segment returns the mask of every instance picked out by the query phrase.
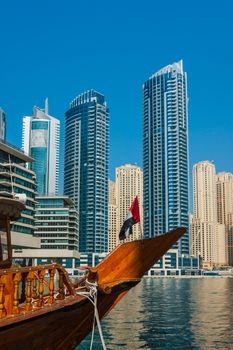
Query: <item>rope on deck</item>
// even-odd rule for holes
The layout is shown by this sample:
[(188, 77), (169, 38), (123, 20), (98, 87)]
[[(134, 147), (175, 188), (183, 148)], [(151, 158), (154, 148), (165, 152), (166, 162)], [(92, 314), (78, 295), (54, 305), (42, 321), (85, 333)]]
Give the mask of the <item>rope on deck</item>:
[(99, 317), (97, 302), (97, 290), (98, 284), (95, 282), (90, 282), (87, 280), (85, 281), (86, 285), (86, 287), (90, 290), (86, 291), (76, 291), (76, 294), (82, 296), (86, 297), (92, 304), (94, 307), (94, 314), (92, 330), (90, 346), (90, 350), (94, 349), (93, 348), (94, 338), (95, 325), (95, 321), (96, 321), (98, 328), (101, 341), (103, 349), (106, 350), (108, 350), (107, 349), (103, 335)]

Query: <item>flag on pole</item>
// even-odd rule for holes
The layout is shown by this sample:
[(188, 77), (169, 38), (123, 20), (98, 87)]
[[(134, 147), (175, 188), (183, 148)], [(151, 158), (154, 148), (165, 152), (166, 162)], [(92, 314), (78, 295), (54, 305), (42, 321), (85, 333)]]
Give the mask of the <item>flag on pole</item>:
[(138, 197), (136, 196), (130, 208), (130, 210), (127, 217), (124, 222), (119, 234), (119, 239), (122, 240), (126, 239), (132, 232), (132, 226), (137, 223), (140, 222), (139, 205), (138, 201)]

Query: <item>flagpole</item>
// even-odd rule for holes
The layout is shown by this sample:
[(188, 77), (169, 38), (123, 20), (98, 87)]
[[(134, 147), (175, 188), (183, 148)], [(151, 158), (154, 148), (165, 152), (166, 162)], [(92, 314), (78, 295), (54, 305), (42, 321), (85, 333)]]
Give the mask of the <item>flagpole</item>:
[(139, 223), (141, 238), (142, 241), (144, 237), (142, 228), (141, 221)]

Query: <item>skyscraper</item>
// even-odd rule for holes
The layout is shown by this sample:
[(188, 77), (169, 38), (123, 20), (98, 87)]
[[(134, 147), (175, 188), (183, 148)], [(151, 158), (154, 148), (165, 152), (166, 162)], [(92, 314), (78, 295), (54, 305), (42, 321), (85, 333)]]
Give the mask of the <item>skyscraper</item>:
[(79, 226), (80, 252), (106, 252), (108, 249), (108, 169), (109, 147), (109, 111), (105, 99), (103, 95), (94, 90), (89, 90), (76, 97), (70, 104), (70, 108), (65, 115), (65, 150), (64, 173), (64, 192), (73, 199), (80, 218)]
[(114, 181), (109, 180), (108, 185), (108, 192), (109, 190), (108, 197), (108, 251), (112, 251), (116, 246), (117, 244), (119, 231), (118, 233), (117, 229), (117, 215), (116, 194), (116, 185)]
[(23, 119), (23, 131), (22, 144), (24, 152), (32, 157), (34, 161), (31, 165), (31, 169), (36, 172), (37, 186), (37, 190), (39, 194), (54, 194), (58, 192), (59, 170), (59, 155), (60, 121), (48, 114), (48, 99), (45, 100), (45, 110), (35, 107), (33, 109), (33, 116), (25, 116)]
[(0, 107), (0, 141), (5, 141), (6, 131), (6, 118), (4, 110)]
[(132, 229), (132, 234), (128, 238), (129, 241), (141, 238), (142, 236), (141, 227), (143, 227), (143, 171), (139, 166), (130, 164), (126, 164), (116, 168), (116, 194), (117, 216), (117, 239), (116, 243), (119, 243), (119, 238), (118, 238), (120, 230), (127, 216), (132, 203), (135, 197), (138, 196), (140, 216), (140, 224), (134, 225)]
[[(143, 161), (144, 183), (144, 232), (145, 236), (150, 237), (161, 234), (180, 226), (188, 228), (189, 224), (188, 209), (189, 211), (188, 184), (188, 108), (187, 85), (187, 78), (186, 74), (183, 70), (183, 61), (178, 62), (167, 66), (161, 69), (150, 77), (143, 85)], [(180, 253), (189, 254), (189, 233), (187, 232), (174, 247), (178, 247)]]
[(190, 224), (191, 236), (191, 253), (195, 255), (199, 255), (203, 258), (203, 267), (209, 267), (217, 265), (224, 265), (227, 263), (226, 246), (226, 237), (225, 226), (217, 222), (217, 206), (216, 183), (216, 172), (214, 164), (208, 161), (203, 161), (194, 165), (193, 170), (193, 190), (194, 214), (191, 218)]
[(217, 174), (217, 216), (218, 222), (225, 225), (227, 234), (227, 243), (226, 241), (227, 246), (228, 264), (233, 266), (233, 174), (226, 172), (222, 172)]

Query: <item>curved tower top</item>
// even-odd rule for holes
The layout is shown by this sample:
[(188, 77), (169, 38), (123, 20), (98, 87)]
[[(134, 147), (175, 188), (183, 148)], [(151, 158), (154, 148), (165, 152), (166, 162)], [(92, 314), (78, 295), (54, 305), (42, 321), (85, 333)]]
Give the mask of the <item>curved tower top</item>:
[(162, 68), (151, 76), (150, 79), (157, 76), (168, 73), (179, 73), (183, 74), (183, 61), (181, 58), (181, 60), (172, 64), (170, 64)]

